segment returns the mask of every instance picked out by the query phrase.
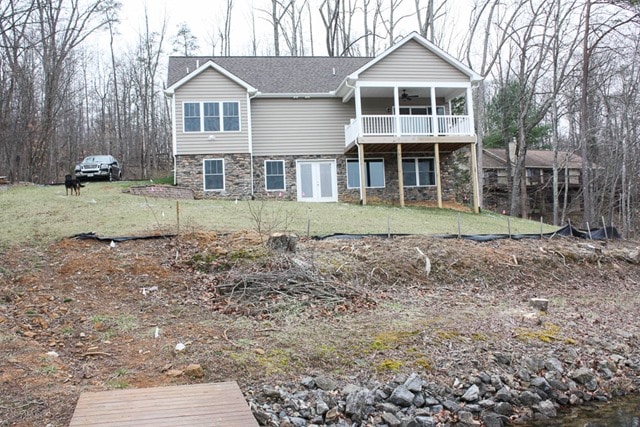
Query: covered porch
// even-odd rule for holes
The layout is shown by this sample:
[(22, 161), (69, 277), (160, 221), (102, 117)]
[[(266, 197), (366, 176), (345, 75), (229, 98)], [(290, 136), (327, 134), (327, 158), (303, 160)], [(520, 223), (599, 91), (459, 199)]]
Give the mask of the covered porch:
[(363, 137), (381, 138), (390, 137), (402, 138), (421, 137), (434, 137), (438, 138), (475, 136), (471, 91), (471, 86), (467, 83), (418, 83), (412, 82), (402, 83), (363, 82), (359, 81), (350, 95), (354, 98), (356, 117), (351, 119), (349, 124), (345, 128), (345, 145), (348, 146)]
[[(479, 196), (477, 175), (476, 146), (475, 137), (455, 137), (445, 138), (439, 137), (436, 141), (434, 137), (408, 138), (367, 138), (363, 137), (348, 146), (345, 151), (346, 158), (352, 158), (351, 165), (352, 170), (347, 171), (348, 180), (352, 179), (351, 188), (358, 188), (361, 204), (367, 205), (369, 191), (375, 195), (380, 190), (379, 186), (387, 187), (387, 191), (397, 191), (400, 206), (404, 208), (406, 198), (427, 193), (428, 197), (434, 197), (438, 207), (443, 208), (443, 192), (451, 189), (446, 187), (452, 184), (447, 178), (450, 166), (450, 159), (455, 151), (468, 147), (469, 153), (470, 199), (474, 213), (479, 213)], [(353, 181), (354, 172), (360, 175)], [(350, 161), (347, 161), (347, 168), (350, 168)]]

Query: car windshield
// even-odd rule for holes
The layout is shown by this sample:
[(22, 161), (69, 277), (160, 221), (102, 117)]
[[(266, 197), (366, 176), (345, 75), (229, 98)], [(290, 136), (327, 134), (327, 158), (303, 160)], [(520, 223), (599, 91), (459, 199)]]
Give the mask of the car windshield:
[(85, 158), (82, 163), (110, 163), (110, 159), (109, 156), (101, 155), (97, 156), (90, 156)]

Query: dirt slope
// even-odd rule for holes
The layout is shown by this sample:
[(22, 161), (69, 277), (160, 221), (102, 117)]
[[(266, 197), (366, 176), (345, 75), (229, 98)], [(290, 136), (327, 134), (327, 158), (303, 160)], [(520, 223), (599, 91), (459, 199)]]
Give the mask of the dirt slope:
[[(45, 248), (19, 247), (0, 255), (0, 426), (67, 425), (81, 391), (145, 387), (236, 379), (245, 391), (268, 383), (297, 382), (302, 376), (322, 373), (352, 381), (391, 377), (399, 372), (414, 372), (449, 385), (454, 378), (488, 366), (495, 351), (517, 356), (525, 354), (560, 354), (585, 365), (604, 353), (639, 355), (640, 323), (636, 312), (640, 302), (640, 255), (636, 242), (591, 242), (568, 239), (513, 241), (504, 240), (486, 243), (420, 237), (299, 242), (297, 253), (284, 255), (268, 251), (259, 236), (249, 233), (225, 234), (197, 233), (173, 239), (123, 242), (111, 245), (96, 241), (62, 240)], [(540, 313), (528, 304), (532, 296), (550, 299), (549, 313)], [(185, 350), (176, 351), (177, 343), (185, 344)], [(203, 372), (186, 367), (199, 364)]]

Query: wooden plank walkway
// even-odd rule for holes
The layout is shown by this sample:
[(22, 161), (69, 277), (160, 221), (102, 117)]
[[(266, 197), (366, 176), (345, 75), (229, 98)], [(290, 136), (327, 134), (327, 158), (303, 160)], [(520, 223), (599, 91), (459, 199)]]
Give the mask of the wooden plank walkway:
[(228, 382), (152, 388), (81, 393), (69, 427), (92, 426), (106, 427), (111, 426), (186, 426), (219, 427), (257, 427), (258, 425), (236, 382)]

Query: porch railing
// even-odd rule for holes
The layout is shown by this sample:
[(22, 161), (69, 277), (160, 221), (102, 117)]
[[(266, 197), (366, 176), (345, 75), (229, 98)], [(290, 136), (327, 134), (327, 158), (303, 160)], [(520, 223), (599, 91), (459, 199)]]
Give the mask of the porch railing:
[(473, 135), (473, 127), (469, 116), (465, 115), (439, 115), (435, 116), (437, 120), (437, 129), (435, 129), (434, 123), (434, 116), (402, 115), (364, 115), (359, 118), (352, 119), (349, 125), (345, 125), (345, 140), (347, 145), (354, 141), (358, 136), (430, 136)]

